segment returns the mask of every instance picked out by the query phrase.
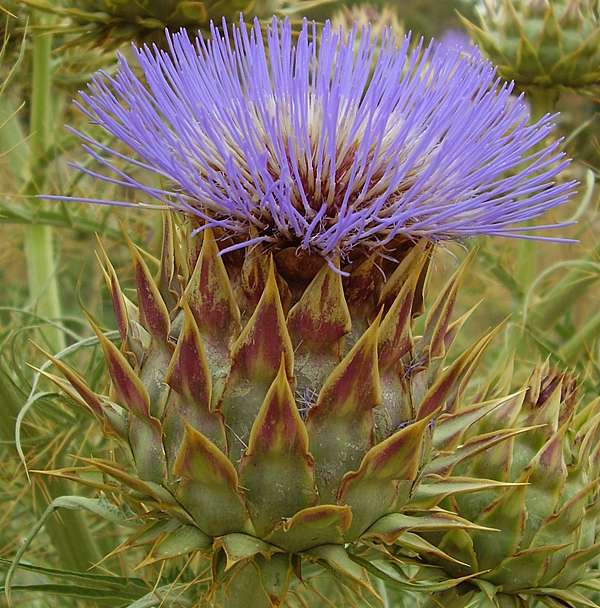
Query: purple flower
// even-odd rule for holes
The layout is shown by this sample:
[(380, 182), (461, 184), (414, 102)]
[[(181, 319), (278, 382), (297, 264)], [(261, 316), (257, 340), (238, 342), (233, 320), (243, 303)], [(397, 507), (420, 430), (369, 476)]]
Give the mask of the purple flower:
[[(525, 103), (511, 96), (512, 86), (498, 79), (491, 63), (438, 43), (412, 45), (408, 37), (398, 42), (389, 31), (376, 46), (369, 36), (355, 30), (346, 35), (326, 24), (322, 29), (305, 21), (297, 38), (288, 23), (274, 19), (264, 35), (259, 25), (212, 27), (210, 39), (190, 39), (184, 31), (169, 36), (169, 51), (146, 47), (133, 50), (142, 76), (138, 77), (122, 56), (116, 76), (99, 73), (81, 96), (80, 109), (130, 150), (126, 155), (79, 132), (87, 150), (107, 171), (102, 175), (80, 166), (81, 170), (105, 180), (141, 191), (147, 196), (200, 219), (199, 225), (223, 228), (237, 248), (260, 240), (278, 246), (293, 246), (328, 257), (347, 254), (353, 247), (380, 247), (397, 238), (460, 239), (475, 235), (523, 236), (532, 227), (522, 224), (567, 201), (575, 183), (555, 183), (556, 176), (567, 164), (557, 142), (547, 143), (554, 124), (550, 115), (531, 125)], [(163, 188), (137, 179), (141, 168), (162, 178)], [(129, 205), (134, 203), (78, 198), (97, 203)]]

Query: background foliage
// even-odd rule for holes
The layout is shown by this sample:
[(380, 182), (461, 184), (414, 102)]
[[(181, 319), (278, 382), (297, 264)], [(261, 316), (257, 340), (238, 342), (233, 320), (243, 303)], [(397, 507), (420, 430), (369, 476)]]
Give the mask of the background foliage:
[[(114, 47), (127, 51), (127, 38), (157, 39), (167, 13), (143, 23), (129, 15), (107, 23), (97, 5), (112, 3), (27, 0), (0, 0), (4, 32), (0, 63), (0, 380), (0, 587), (17, 550), (53, 498), (74, 492), (67, 478), (78, 458), (119, 449), (102, 438), (86, 415), (69, 405), (35, 370), (47, 360), (32, 344), (32, 340), (54, 353), (60, 351), (93, 382), (104, 382), (98, 348), (82, 313), (82, 304), (105, 328), (112, 329), (110, 306), (95, 255), (95, 234), (100, 236), (126, 288), (132, 285), (121, 229), (150, 251), (156, 251), (160, 239), (159, 216), (98, 206), (43, 202), (35, 197), (41, 192), (102, 198), (115, 186), (96, 182), (68, 168), (69, 161), (80, 157), (79, 145), (63, 125), (78, 126), (84, 120), (70, 102), (96, 68), (114, 69)], [(600, 123), (594, 90), (584, 95), (566, 90), (559, 99), (560, 126), (568, 153), (575, 159), (569, 171), (581, 181), (577, 199), (550, 219), (577, 221), (564, 232), (580, 241), (574, 245), (537, 244), (533, 251), (519, 243), (497, 240), (463, 245), (480, 249), (458, 305), (463, 312), (484, 299), (469, 321), (473, 335), (508, 318), (504, 332), (486, 356), (488, 378), (513, 369), (515, 386), (524, 380), (534, 363), (546, 358), (575, 370), (583, 391), (596, 396), (600, 389), (600, 312), (597, 305), (600, 274), (600, 223), (596, 185), (600, 172)], [(115, 553), (108, 559), (101, 559), (120, 544), (118, 528), (94, 514), (66, 510), (51, 518), (33, 542), (14, 580), (13, 606), (48, 607), (126, 606), (139, 599), (137, 607), (159, 605), (142, 599), (157, 583), (175, 606), (177, 594), (189, 582), (178, 577), (177, 567), (134, 569), (135, 559)], [(405, 30), (437, 38), (462, 27), (456, 11), (473, 18), (473, 7), (470, 1), (404, 0), (391, 6)], [(321, 4), (301, 0), (277, 6), (297, 19), (302, 13), (321, 20), (332, 16), (342, 8), (340, 1)], [(454, 244), (439, 253), (435, 262), (443, 271), (453, 267), (462, 247)], [(91, 572), (80, 571), (89, 557), (100, 564)], [(95, 13), (97, 22), (89, 26), (84, 11)], [(130, 29), (122, 27), (127, 20), (138, 25)], [(86, 489), (76, 491), (85, 501)], [(48, 472), (61, 470), (61, 479)], [(98, 481), (90, 472), (90, 485)]]

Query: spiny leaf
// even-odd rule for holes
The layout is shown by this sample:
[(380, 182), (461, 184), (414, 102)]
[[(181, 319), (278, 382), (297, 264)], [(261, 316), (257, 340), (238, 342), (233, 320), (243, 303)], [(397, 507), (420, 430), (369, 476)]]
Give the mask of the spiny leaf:
[(492, 432), (470, 438), (449, 454), (442, 453), (433, 458), (426, 466), (424, 470), (425, 474), (438, 474), (442, 475), (451, 472), (455, 466), (464, 461), (472, 458), (477, 454), (482, 453), (494, 446), (519, 435), (531, 432), (532, 429), (537, 427), (527, 427), (514, 429), (510, 428)]
[(417, 554), (418, 555), (431, 555), (438, 559), (454, 562), (460, 564), (467, 565), (449, 555), (434, 545), (416, 534), (409, 532), (404, 532), (396, 541), (396, 545), (404, 549)]
[(372, 591), (371, 585), (368, 577), (364, 569), (351, 559), (343, 546), (337, 545), (324, 545), (313, 548), (305, 553), (311, 558), (316, 559), (324, 563), (333, 570), (333, 572), (341, 574), (348, 577), (357, 582), (367, 590)]
[(167, 534), (163, 534), (157, 539), (149, 553), (135, 568), (138, 569), (159, 561), (165, 560), (199, 551), (208, 551), (212, 546), (212, 539), (196, 527), (188, 525), (183, 525), (172, 531)]
[(177, 278), (175, 254), (175, 229), (174, 225), (173, 214), (165, 211), (162, 218), (162, 250), (160, 258), (160, 265), (157, 282), (159, 291), (163, 300), (169, 309), (173, 308), (177, 302), (179, 289), (176, 282)]
[[(93, 330), (97, 336), (105, 358), (110, 376), (120, 404), (135, 415), (150, 421), (150, 403), (148, 394), (143, 384), (125, 357), (112, 342), (108, 340), (92, 318), (88, 316), (88, 320)], [(153, 420), (158, 424), (157, 420)]]
[(165, 445), (170, 463), (174, 461), (183, 437), (185, 424), (189, 424), (201, 432), (221, 449), (226, 450), (226, 441), (225, 428), (221, 413), (211, 411), (212, 381), (199, 330), (190, 308), (184, 302), (183, 309), (183, 326), (164, 381), (179, 395), (172, 394), (167, 405), (163, 422)]
[(195, 403), (198, 407), (208, 411), (211, 403), (212, 382), (198, 326), (188, 305), (184, 303), (183, 310), (183, 326), (175, 350), (165, 377), (165, 382), (187, 399)]
[(239, 374), (255, 382), (272, 382), (278, 370), (282, 355), (285, 359), (287, 375), (291, 378), (293, 363), (293, 349), (287, 328), (280, 297), (275, 278), (275, 271), (274, 264), (271, 258), (266, 285), (255, 311), (232, 348), (233, 374)]
[(457, 476), (449, 477), (443, 477), (435, 475), (428, 475), (421, 479), (409, 503), (409, 508), (417, 508), (424, 509), (433, 507), (438, 505), (448, 497), (485, 490), (505, 488), (515, 484), (493, 480)]
[(471, 530), (493, 531), (494, 529), (474, 524), (450, 512), (430, 510), (416, 515), (401, 513), (395, 513), (382, 517), (369, 528), (363, 536), (364, 539), (376, 539), (387, 544), (392, 544), (405, 532), (438, 532), (456, 529)]
[(376, 577), (383, 580), (392, 588), (396, 587), (399, 589), (417, 591), (432, 593), (442, 591), (456, 587), (462, 583), (481, 574), (482, 573), (474, 573), (468, 576), (452, 579), (448, 578), (443, 571), (439, 571), (442, 580), (430, 580), (426, 579), (422, 580), (411, 578), (400, 568), (391, 562), (384, 560), (366, 560), (356, 555), (352, 555), (352, 559), (362, 566), (370, 573)]
[(89, 458), (79, 457), (79, 460), (96, 468), (113, 478), (119, 481), (128, 487), (144, 496), (152, 498), (160, 503), (170, 503), (175, 504), (175, 501), (169, 492), (159, 485), (140, 479), (136, 476), (128, 473), (119, 467), (118, 463), (96, 458)]
[(445, 338), (451, 318), (459, 288), (464, 276), (466, 270), (474, 258), (475, 251), (473, 248), (449, 280), (445, 287), (440, 292), (436, 300), (432, 306), (425, 322), (425, 329), (421, 342), (428, 351), (430, 360), (434, 358), (441, 357), (445, 354)]
[[(491, 415), (497, 410), (510, 402), (512, 403), (517, 396), (523, 396), (524, 391), (521, 391), (507, 396), (477, 404), (470, 407), (463, 408), (451, 413), (443, 413), (437, 418), (433, 438), (433, 443), (438, 450), (450, 450), (456, 448), (470, 427)], [(482, 429), (479, 425), (477, 429)]]
[(479, 359), (497, 331), (496, 329), (485, 335), (462, 353), (451, 365), (440, 373), (438, 378), (428, 390), (419, 406), (418, 413), (419, 418), (428, 416), (434, 411), (444, 406), (446, 402), (457, 390), (464, 378), (472, 367)]
[(239, 563), (259, 555), (270, 557), (282, 550), (255, 537), (240, 533), (229, 533), (215, 540), (213, 549), (216, 551), (222, 548), (226, 555), (226, 560), (225, 573)]
[[(401, 261), (382, 287), (378, 302), (378, 308), (383, 307), (386, 312), (392, 307), (404, 285), (412, 280), (412, 275), (416, 272), (417, 276), (414, 284), (413, 295), (413, 300), (418, 300), (415, 302), (419, 307), (421, 304), (421, 294), (417, 293), (418, 289), (417, 285), (422, 282), (424, 273), (426, 272), (430, 257), (431, 244), (426, 241), (426, 239), (422, 239), (413, 247), (409, 251)], [(412, 310), (413, 316), (421, 311), (416, 310)], [(375, 270), (371, 268), (371, 273)]]
[(99, 251), (97, 254), (110, 294), (114, 313), (123, 347), (127, 344), (129, 321), (127, 309), (124, 296), (117, 275), (113, 266), (99, 237), (98, 236), (97, 241)]
[(36, 348), (46, 356), (61, 373), (69, 383), (67, 383), (54, 375), (41, 370), (36, 370), (49, 379), (73, 398), (77, 403), (81, 405), (101, 422), (105, 422), (102, 400), (87, 384), (83, 378), (74, 370), (59, 359), (51, 355), (36, 344)]
[(518, 550), (525, 525), (527, 514), (525, 507), (525, 502), (528, 486), (524, 485), (518, 485), (507, 489), (501, 492), (498, 498), (484, 509), (479, 518), (480, 524), (501, 530), (502, 534), (490, 534), (486, 532), (476, 532), (472, 534), (474, 549), (479, 561), (479, 567), (485, 569), (492, 569), (496, 567), (498, 555), (512, 555)]
[(290, 311), (287, 319), (288, 327), (294, 345), (310, 351), (335, 350), (341, 338), (351, 330), (351, 318), (344, 294), (341, 275), (333, 270), (329, 265), (324, 265), (306, 289), (299, 300)]
[(426, 256), (422, 255), (408, 273), (406, 279), (383, 319), (379, 333), (378, 348), (380, 369), (382, 373), (390, 372), (392, 369), (397, 370), (401, 358), (412, 348), (412, 341), (410, 333), (413, 304), (416, 286), (426, 260)]

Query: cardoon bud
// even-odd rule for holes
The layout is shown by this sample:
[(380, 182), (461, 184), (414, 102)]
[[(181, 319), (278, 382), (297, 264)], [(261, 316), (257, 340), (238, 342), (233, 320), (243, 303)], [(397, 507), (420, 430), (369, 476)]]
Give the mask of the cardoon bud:
[(567, 373), (552, 369), (546, 364), (537, 368), (522, 391), (506, 402), (489, 417), (474, 426), (479, 433), (505, 426), (529, 430), (456, 467), (452, 473), (487, 477), (516, 484), (497, 491), (457, 497), (451, 507), (463, 516), (482, 525), (502, 530), (502, 538), (487, 531), (469, 533), (455, 530), (428, 539), (460, 561), (445, 564), (449, 577), (479, 573), (461, 587), (444, 593), (425, 605), (429, 608), (440, 605), (461, 608), (484, 605), (512, 608), (536, 608), (541, 605), (575, 608), (598, 606), (589, 598), (589, 589), (595, 589), (597, 578), (596, 564), (600, 553), (600, 528), (598, 524), (600, 473), (600, 403), (599, 399), (577, 404), (577, 380)]
[(475, 24), (465, 19), (463, 21), (474, 40), (496, 65), (501, 76), (515, 81), (522, 90), (531, 87), (567, 87), (584, 90), (600, 83), (600, 4), (595, 0), (481, 0), (479, 7), (479, 23)]

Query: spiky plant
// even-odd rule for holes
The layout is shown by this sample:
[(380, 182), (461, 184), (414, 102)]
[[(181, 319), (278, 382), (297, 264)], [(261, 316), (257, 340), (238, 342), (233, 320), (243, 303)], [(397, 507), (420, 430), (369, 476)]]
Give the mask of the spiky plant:
[[(481, 489), (497, 482), (442, 477), (439, 472), (518, 431), (512, 429), (477, 437), (437, 456), (432, 439), (434, 425), (439, 445), (462, 436), (472, 423), (496, 408), (495, 402), (465, 407), (465, 386), (489, 337), (484, 337), (450, 363), (445, 357), (466, 317), (450, 321), (464, 265), (441, 289), (417, 331), (433, 242), (481, 234), (522, 235), (519, 223), (568, 200), (574, 184), (554, 182), (564, 163), (555, 143), (549, 145), (550, 117), (528, 126), (526, 105), (510, 98), (511, 86), (498, 84), (492, 65), (453, 49), (432, 44), (425, 49), (387, 36), (380, 46), (364, 35), (357, 54), (354, 29), (347, 35), (305, 22), (296, 41), (290, 23), (274, 20), (264, 36), (260, 24), (212, 30), (210, 40), (191, 41), (184, 32), (170, 37), (170, 51), (133, 49), (144, 76), (142, 81), (122, 58), (117, 75), (99, 74), (78, 104), (85, 114), (132, 151), (129, 157), (81, 133), (86, 149), (113, 175), (102, 178), (138, 191), (167, 209), (160, 266), (155, 278), (140, 252), (131, 245), (137, 288), (137, 307), (125, 295), (106, 255), (101, 255), (122, 341), (118, 348), (93, 324), (106, 359), (112, 388), (103, 396), (90, 391), (84, 379), (54, 358), (66, 380), (52, 379), (98, 418), (104, 429), (129, 445), (133, 461), (92, 461), (95, 466), (118, 481), (145, 530), (130, 546), (152, 544), (146, 562), (199, 553), (212, 558), (211, 582), (203, 603), (229, 606), (318, 605), (324, 590), (302, 582), (302, 567), (328, 566), (344, 589), (370, 590), (363, 564), (384, 563), (394, 570), (401, 559), (390, 551), (395, 545), (408, 555), (443, 555), (414, 532), (471, 525), (434, 507), (444, 496)], [(420, 507), (405, 508), (425, 472), (428, 484)], [(160, 176), (162, 183), (139, 181), (129, 169), (143, 169)], [(458, 402), (461, 411), (433, 422), (440, 410)], [(444, 589), (456, 581), (436, 580), (426, 588)], [(136, 206), (134, 202), (84, 199), (90, 202)], [(102, 175), (81, 165), (81, 170), (97, 178)]]
[(142, 42), (164, 41), (164, 29), (189, 28), (195, 32), (199, 30), (207, 31), (211, 22), (220, 23), (222, 19), (237, 19), (241, 13), (267, 18), (275, 14), (284, 15), (300, 15), (317, 7), (336, 0), (127, 0), (64, 0), (60, 2), (53, 0), (21, 0), (25, 4), (34, 9), (48, 12), (67, 19), (64, 23), (55, 23), (51, 31), (77, 37), (70, 44), (90, 42), (110, 47), (134, 40)]
[(473, 432), (480, 433), (503, 427), (531, 427), (530, 431), (514, 438), (455, 468), (454, 474), (483, 476), (502, 481), (520, 484), (493, 493), (484, 492), (472, 497), (453, 497), (450, 505), (459, 514), (485, 526), (502, 530), (501, 536), (477, 531), (467, 534), (453, 530), (436, 539), (437, 546), (465, 563), (461, 566), (455, 562), (446, 564), (450, 576), (479, 571), (480, 575), (456, 591), (439, 598), (439, 605), (459, 608), (474, 605), (507, 608), (522, 608), (538, 606), (567, 606), (575, 608), (597, 606), (588, 597), (598, 585), (597, 570), (593, 569), (600, 554), (600, 527), (598, 521), (600, 505), (600, 402), (596, 400), (577, 409), (576, 381), (567, 374), (551, 370), (547, 364), (535, 370), (525, 389), (473, 428)]
[(564, 86), (581, 89), (600, 82), (600, 3), (596, 0), (480, 0), (478, 25), (463, 18), (465, 25), (473, 38), (490, 59), (498, 66), (499, 73), (505, 78), (515, 80), (522, 89), (533, 86), (550, 87)]

